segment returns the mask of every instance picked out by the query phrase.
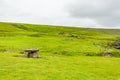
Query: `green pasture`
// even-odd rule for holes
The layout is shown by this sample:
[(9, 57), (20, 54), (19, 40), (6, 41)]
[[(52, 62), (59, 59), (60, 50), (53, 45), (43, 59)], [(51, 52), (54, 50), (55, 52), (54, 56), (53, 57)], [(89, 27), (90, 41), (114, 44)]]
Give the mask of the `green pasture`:
[[(120, 50), (115, 49), (115, 48), (109, 45), (113, 43), (120, 40), (120, 30), (118, 29), (103, 29), (81, 28), (68, 27), (60, 26), (38, 25), (29, 24), (11, 23), (6, 23), (0, 22), (0, 80), (119, 80), (120, 78)], [(41, 57), (41, 58), (36, 59), (32, 58), (27, 58), (23, 55), (25, 54), (20, 54), (23, 50), (27, 49), (31, 49), (32, 48), (37, 48), (41, 51), (39, 53)], [(110, 53), (108, 52), (112, 53), (112, 56), (110, 57), (101, 56), (101, 54), (106, 53)]]

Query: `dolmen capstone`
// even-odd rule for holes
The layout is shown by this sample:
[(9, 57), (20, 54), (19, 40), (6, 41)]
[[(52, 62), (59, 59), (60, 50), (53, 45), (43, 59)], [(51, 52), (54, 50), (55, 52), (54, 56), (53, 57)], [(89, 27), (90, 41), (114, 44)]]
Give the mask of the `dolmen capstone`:
[(27, 49), (23, 51), (25, 52), (24, 53), (26, 57), (31, 58), (39, 58), (39, 49)]

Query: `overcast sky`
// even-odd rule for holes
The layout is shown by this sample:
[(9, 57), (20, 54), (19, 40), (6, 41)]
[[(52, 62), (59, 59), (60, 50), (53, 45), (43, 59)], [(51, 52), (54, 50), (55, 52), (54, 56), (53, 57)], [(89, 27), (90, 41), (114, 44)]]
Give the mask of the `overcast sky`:
[(8, 21), (9, 22), (14, 22), (31, 23), (43, 24), (54, 25), (66, 25), (70, 26), (87, 27), (92, 27), (96, 28), (99, 27), (104, 28), (102, 27), (113, 28), (120, 28), (120, 0), (0, 0), (0, 21), (4, 22)]

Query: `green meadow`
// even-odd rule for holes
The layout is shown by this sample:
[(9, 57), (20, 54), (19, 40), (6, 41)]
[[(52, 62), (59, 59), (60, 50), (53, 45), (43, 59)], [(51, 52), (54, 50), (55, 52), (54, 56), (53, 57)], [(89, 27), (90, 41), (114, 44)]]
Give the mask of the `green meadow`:
[[(116, 41), (120, 41), (120, 30), (118, 29), (106, 29), (84, 28), (80, 28), (64, 26), (60, 26), (40, 25), (30, 24), (12, 23), (8, 23), (0, 22), (0, 80), (119, 80), (120, 78), (120, 50), (116, 49), (111, 45)], [(32, 48), (37, 48), (41, 51), (39, 53), (41, 57), (37, 59), (35, 58), (28, 58), (24, 57), (24, 54), (20, 54), (23, 50), (27, 49), (31, 49)], [(113, 55), (109, 57), (105, 56), (102, 56), (103, 53), (110, 53)]]

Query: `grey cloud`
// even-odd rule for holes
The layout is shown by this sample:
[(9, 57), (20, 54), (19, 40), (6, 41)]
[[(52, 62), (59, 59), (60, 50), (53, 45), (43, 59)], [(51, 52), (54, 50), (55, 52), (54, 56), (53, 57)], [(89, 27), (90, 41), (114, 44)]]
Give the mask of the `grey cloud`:
[(68, 12), (70, 16), (77, 18), (88, 18), (96, 20), (98, 23), (104, 26), (120, 26), (120, 22), (119, 24), (120, 18), (120, 0), (75, 0), (74, 3), (68, 5), (67, 12)]
[[(107, 25), (108, 26), (120, 26), (119, 22), (120, 20), (120, 4), (119, 6), (120, 0), (57, 0), (59, 1), (55, 0), (0, 0), (0, 21), (21, 22), (30, 23), (47, 24), (64, 25), (76, 26), (93, 27), (103, 27)], [(65, 6), (69, 5), (68, 6), (68, 7)]]
[(8, 3), (8, 0), (0, 0), (0, 17), (6, 17), (16, 15), (17, 11), (17, 8), (12, 4), (15, 2), (11, 3)]

